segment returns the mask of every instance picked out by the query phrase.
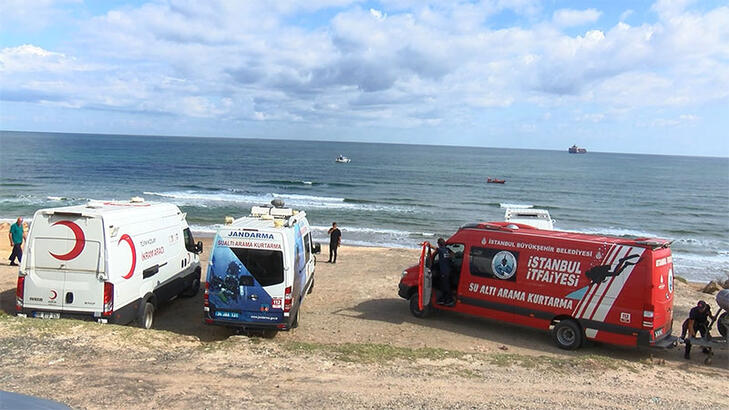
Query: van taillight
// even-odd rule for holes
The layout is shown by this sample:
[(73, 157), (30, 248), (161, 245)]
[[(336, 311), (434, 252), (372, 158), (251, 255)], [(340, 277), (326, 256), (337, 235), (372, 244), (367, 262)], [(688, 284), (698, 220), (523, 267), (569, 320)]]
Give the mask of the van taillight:
[(653, 305), (644, 305), (643, 312), (643, 327), (648, 328), (653, 328), (654, 322), (654, 311), (655, 309)]
[(207, 282), (205, 282), (204, 299), (204, 307), (209, 307), (209, 283)]
[(110, 282), (104, 282), (103, 308), (102, 316), (111, 316), (113, 312), (113, 301), (114, 285)]
[(290, 312), (292, 303), (292, 287), (287, 287), (285, 288), (284, 307), (284, 312)]
[(16, 311), (21, 311), (23, 307), (24, 301), (24, 284), (25, 276), (20, 276), (17, 278), (16, 297)]

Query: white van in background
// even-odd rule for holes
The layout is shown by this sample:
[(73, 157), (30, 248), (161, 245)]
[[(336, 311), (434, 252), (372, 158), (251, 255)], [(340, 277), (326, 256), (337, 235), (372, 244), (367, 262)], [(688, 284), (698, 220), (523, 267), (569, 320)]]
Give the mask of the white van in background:
[(544, 230), (554, 230), (554, 222), (547, 209), (537, 209), (530, 206), (509, 206), (511, 207), (506, 207), (504, 221), (517, 224), (523, 224)]
[(271, 206), (253, 206), (250, 216), (234, 220), (230, 218), (217, 232), (210, 255), (205, 290), (204, 314), (206, 323), (238, 328), (245, 330), (263, 331), (265, 336), (274, 336), (278, 330), (288, 330), (298, 326), (300, 307), (305, 295), (311, 292), (314, 284), (315, 256), (320, 250), (319, 244), (313, 243), (310, 227), (305, 212), (286, 208), (281, 200), (274, 200)]
[(92, 201), (85, 205), (43, 209), (36, 212), (29, 233), (25, 256), (20, 267), (16, 293), (16, 309), (19, 316), (54, 318), (65, 316), (90, 316), (103, 323), (109, 322), (125, 324), (136, 320), (141, 327), (148, 328), (152, 326), (155, 307), (180, 295), (193, 297), (199, 289), (201, 271), (198, 254), (202, 252), (202, 243), (195, 244), (184, 214), (173, 204), (143, 202), (143, 198), (133, 198), (129, 201)]

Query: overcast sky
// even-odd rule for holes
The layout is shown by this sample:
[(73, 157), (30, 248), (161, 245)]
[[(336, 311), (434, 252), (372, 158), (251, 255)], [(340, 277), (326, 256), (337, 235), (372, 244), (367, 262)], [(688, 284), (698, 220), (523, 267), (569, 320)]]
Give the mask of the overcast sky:
[(387, 2), (335, 0), (277, 1), (160, 0), (156, 1), (0, 0), (0, 130), (304, 139), (558, 149), (577, 144), (593, 151), (729, 156), (729, 5), (727, 1), (535, 1), (529, 0), (443, 1), (397, 0)]

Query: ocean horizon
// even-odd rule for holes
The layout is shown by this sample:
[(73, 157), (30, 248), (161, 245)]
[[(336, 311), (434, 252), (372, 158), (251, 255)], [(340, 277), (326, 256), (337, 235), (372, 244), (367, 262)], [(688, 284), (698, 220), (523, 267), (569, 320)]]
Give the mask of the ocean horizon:
[[(449, 236), (465, 223), (503, 220), (505, 205), (520, 205), (547, 209), (555, 220), (555, 229), (623, 237), (663, 237), (674, 241), (672, 246), (677, 275), (699, 282), (729, 275), (729, 158), (591, 152), (579, 154), (548, 150), (373, 143), (178, 136), (156, 136), (0, 131), (0, 220), (13, 221), (18, 215), (30, 219), (37, 209), (78, 204), (91, 200), (126, 199), (139, 195), (149, 201), (176, 203), (187, 215), (188, 222), (197, 234), (212, 235), (228, 216), (247, 216), (251, 206), (269, 203), (274, 197), (284, 200), (288, 206), (307, 211), (317, 241), (326, 242), (326, 230), (334, 220), (342, 227), (344, 245), (415, 248), (421, 242)], [(506, 184), (486, 184), (487, 177), (506, 179)], [(334, 163), (339, 154), (352, 158), (349, 164)]]
[[(383, 141), (372, 142), (349, 140), (341, 140), (335, 141), (324, 139), (308, 139), (304, 140), (285, 138), (267, 138), (245, 137), (218, 135), (214, 136), (150, 134), (120, 134), (116, 133), (62, 132), (31, 131), (19, 130), (0, 130), (0, 137), (4, 134), (10, 135), (31, 134), (42, 134), (60, 136), (118, 137), (167, 138), (181, 138), (235, 140), (266, 141), (305, 142), (342, 143), (384, 145), (416, 146), (429, 147), (454, 147), (458, 148), (495, 149), (526, 151), (537, 151), (560, 152), (567, 151), (568, 146), (563, 149), (539, 148), (519, 148), (470, 145), (428, 144), (416, 143), (388, 142)], [(687, 155), (633, 152), (603, 151), (595, 151), (589, 150), (588, 153), (603, 154), (611, 154), (668, 157), (706, 158), (721, 159), (729, 159), (729, 157), (706, 155)]]

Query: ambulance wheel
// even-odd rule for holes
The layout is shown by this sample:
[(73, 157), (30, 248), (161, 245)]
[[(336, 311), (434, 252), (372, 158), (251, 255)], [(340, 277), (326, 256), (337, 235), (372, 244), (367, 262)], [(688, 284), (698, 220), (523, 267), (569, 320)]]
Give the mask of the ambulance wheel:
[(582, 332), (578, 324), (572, 320), (567, 319), (563, 320), (556, 324), (552, 332), (553, 339), (559, 348), (567, 350), (575, 350), (581, 346), (583, 339)]
[(726, 312), (719, 316), (719, 317), (717, 321), (717, 326), (718, 330), (722, 336), (722, 337), (727, 338), (727, 334), (729, 333), (729, 313)]
[(181, 293), (181, 296), (186, 297), (193, 297), (197, 295), (199, 291), (200, 287), (200, 281), (199, 277), (195, 277), (190, 284), (190, 286)]
[(147, 301), (144, 305), (142, 310), (138, 318), (138, 322), (139, 326), (145, 329), (149, 329), (152, 327), (154, 318), (154, 312), (155, 308), (153, 302)]
[(409, 305), (412, 315), (418, 318), (425, 318), (431, 315), (432, 309), (430, 305), (424, 306), (423, 310), (419, 309), (418, 297), (418, 293), (416, 292), (409, 298)]

